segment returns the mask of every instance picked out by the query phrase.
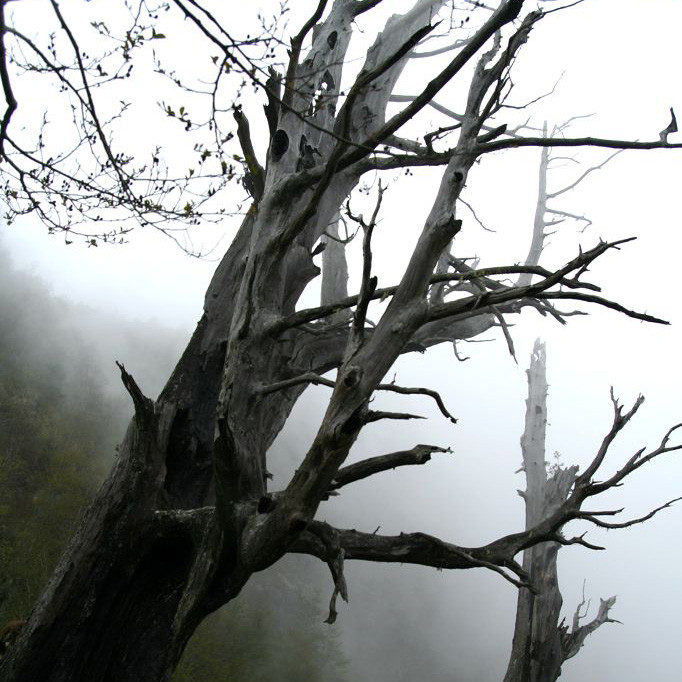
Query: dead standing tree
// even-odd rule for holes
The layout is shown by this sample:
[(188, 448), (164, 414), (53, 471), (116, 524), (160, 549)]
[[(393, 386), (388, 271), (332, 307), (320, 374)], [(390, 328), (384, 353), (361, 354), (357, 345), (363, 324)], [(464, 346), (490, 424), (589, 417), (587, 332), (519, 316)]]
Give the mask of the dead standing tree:
[[(538, 544), (524, 551), (522, 564), (534, 587), (534, 591), (519, 590), (512, 651), (504, 682), (552, 682), (559, 678), (563, 661), (576, 654), (587, 634), (608, 620), (608, 609), (615, 601), (615, 597), (606, 601), (607, 607), (592, 623), (582, 626), (574, 622), (572, 638), (559, 622), (562, 600), (558, 582), (557, 557), (560, 544), (556, 542)], [(545, 443), (547, 416), (547, 390), (545, 348), (538, 340), (535, 344), (528, 373), (528, 393), (525, 428), (521, 441), (524, 471), (527, 483), (526, 490), (518, 493), (523, 497), (526, 510), (526, 528), (531, 528), (543, 519), (555, 512), (565, 501), (575, 481), (578, 467), (564, 468), (554, 464), (548, 472)], [(569, 649), (569, 638), (578, 645)]]
[[(595, 618), (581, 626), (583, 600), (576, 609), (570, 629), (559, 621), (563, 601), (558, 582), (557, 559), (561, 545), (557, 542), (545, 542), (524, 550), (522, 565), (534, 589), (519, 590), (511, 655), (504, 682), (552, 682), (560, 676), (563, 662), (577, 654), (587, 636), (603, 624), (610, 621), (609, 611), (615, 602), (615, 597), (603, 600)], [(575, 482), (578, 466), (562, 467), (558, 462), (550, 466), (546, 458), (547, 390), (545, 345), (536, 340), (529, 369), (525, 429), (521, 439), (522, 467), (527, 483), (526, 491), (518, 491), (524, 500), (526, 513), (525, 526), (528, 530), (551, 515), (565, 503)], [(553, 161), (567, 160), (551, 155), (548, 147), (541, 150), (539, 167), (538, 190), (533, 232), (527, 262), (539, 262), (548, 235), (567, 219), (589, 226), (592, 222), (584, 216), (548, 204), (575, 188), (591, 173), (602, 168), (619, 150), (600, 163), (585, 170), (569, 183), (551, 192), (548, 188), (548, 178)], [(553, 128), (550, 136), (555, 137), (567, 129), (570, 122)], [(530, 283), (531, 275), (521, 274), (518, 283)], [(542, 132), (547, 135), (546, 123)]]
[(553, 540), (528, 547), (523, 554), (523, 567), (533, 588), (519, 590), (513, 646), (504, 682), (551, 682), (559, 678), (563, 663), (577, 654), (588, 636), (604, 623), (615, 622), (608, 615), (616, 600), (615, 596), (601, 600), (596, 616), (582, 625), (584, 600), (576, 607), (570, 627), (559, 620), (562, 603), (557, 571), (557, 554), (562, 545), (577, 544), (596, 550), (604, 549), (587, 542), (584, 534), (567, 540), (562, 532), (561, 525), (570, 520), (584, 520), (605, 529), (621, 529), (645, 522), (680, 499), (669, 501), (642, 517), (620, 522), (609, 522), (603, 518), (617, 516), (623, 509), (588, 511), (581, 508), (585, 501), (621, 485), (626, 478), (641, 466), (661, 455), (681, 448), (668, 443), (672, 433), (682, 425), (675, 426), (666, 433), (658, 447), (648, 452), (641, 448), (613, 474), (602, 481), (594, 480), (604, 463), (611, 444), (635, 414), (643, 402), (641, 395), (626, 413), (613, 396), (614, 420), (594, 458), (581, 474), (577, 466), (563, 467), (558, 464), (549, 467), (545, 457), (545, 441), (547, 417), (547, 391), (545, 345), (536, 340), (528, 373), (528, 395), (525, 427), (521, 442), (523, 465), (527, 483), (526, 491), (520, 492), (526, 506), (526, 528), (531, 529), (543, 524), (548, 519), (565, 520), (556, 526)]
[[(637, 149), (676, 147), (665, 139), (643, 142), (587, 138), (519, 138), (498, 122), (516, 55), (544, 14), (538, 9), (522, 16), (523, 0), (503, 0), (495, 9), (466, 1), (476, 26), (451, 47), (452, 57), (401, 111), (389, 116), (387, 106), (404, 67), (439, 25), (438, 11), (457, 2), (418, 0), (408, 13), (390, 18), (370, 49), (353, 84), (340, 88), (354, 22), (382, 0), (322, 0), (291, 43), (287, 67), (264, 82), (270, 138), (265, 164), (258, 162), (243, 110), (233, 111), (253, 203), (206, 292), (204, 313), (187, 348), (157, 401), (149, 400), (122, 365), (121, 376), (136, 409), (113, 470), (99, 492), (21, 634), (0, 667), (0, 677), (11, 682), (167, 681), (194, 629), (207, 614), (234, 598), (253, 574), (271, 566), (288, 551), (310, 554), (329, 564), (337, 593), (344, 597), (343, 559), (409, 563), (448, 569), (489, 568), (519, 586), (528, 584), (528, 574), (514, 557), (529, 546), (558, 538), (559, 527), (578, 515), (587, 491), (597, 491), (589, 470), (576, 480), (576, 491), (560, 509), (531, 528), (476, 548), (462, 547), (422, 533), (389, 536), (334, 528), (315, 519), (321, 501), (333, 490), (401, 464), (421, 464), (438, 447), (428, 446), (367, 460), (360, 466), (344, 468), (344, 461), (363, 427), (377, 420), (410, 418), (414, 415), (373, 410), (369, 403), (377, 390), (431, 396), (449, 416), (436, 392), (381, 383), (399, 354), (478, 334), (504, 315), (529, 306), (562, 319), (553, 300), (591, 302), (652, 323), (662, 321), (601, 297), (598, 287), (580, 278), (593, 261), (626, 241), (599, 244), (552, 271), (535, 264), (485, 268), (437, 267), (462, 225), (454, 210), (474, 163), (492, 151), (523, 146), (596, 146)], [(55, 0), (49, 3), (72, 61), (64, 64), (54, 43), (46, 50), (7, 20), (3, 1), (1, 73), (7, 108), (0, 131), (6, 198), (13, 215), (36, 211), (51, 228), (77, 234), (74, 218), (127, 209), (138, 223), (158, 226), (169, 220), (196, 222), (203, 217), (189, 189), (197, 176), (165, 183), (158, 154), (149, 166), (135, 166), (133, 157), (117, 152), (97, 109), (94, 79), (106, 77), (100, 63), (90, 61)], [(313, 261), (317, 244), (364, 173), (422, 166), (442, 166), (440, 187), (399, 284), (381, 289), (372, 271), (371, 236), (376, 220), (365, 223), (361, 285), (357, 294), (310, 309), (295, 310), (299, 296), (320, 271)], [(35, 59), (39, 71), (58, 80), (65, 95), (74, 99), (73, 115), (83, 133), (76, 147), (52, 156), (21, 143), (12, 67), (7, 45), (11, 39)], [(302, 392), (310, 383), (328, 385), (332, 394), (313, 442), (285, 488), (268, 490), (267, 452)], [(253, 40), (238, 42), (198, 0), (174, 0), (169, 4), (218, 52), (216, 86), (227, 70), (238, 70), (257, 82), (260, 71), (244, 54)], [(432, 143), (446, 131), (427, 132), (422, 143), (398, 135), (451, 81), (468, 78), (460, 123), (451, 128), (452, 146), (438, 152)], [(120, 47), (127, 62), (145, 32), (135, 23)], [(372, 301), (389, 301), (372, 327), (366, 318)], [(530, 274), (531, 282), (509, 286), (497, 278)], [(217, 135), (216, 150), (201, 149), (201, 159), (220, 152), (227, 136)], [(150, 11), (147, 38), (163, 38)], [(92, 165), (70, 164), (83, 151), (94, 156)], [(193, 128), (185, 110), (165, 112)], [(462, 284), (442, 295), (430, 295), (443, 283)], [(134, 21), (149, 8), (141, 1)], [(205, 200), (220, 193), (211, 184)], [(321, 376), (335, 369), (334, 380)]]

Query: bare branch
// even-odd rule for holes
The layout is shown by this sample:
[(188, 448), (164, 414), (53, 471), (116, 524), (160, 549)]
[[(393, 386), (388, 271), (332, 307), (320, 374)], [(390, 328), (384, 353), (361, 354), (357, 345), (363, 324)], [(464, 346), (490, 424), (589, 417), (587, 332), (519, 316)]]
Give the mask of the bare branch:
[[(439, 112), (453, 119), (461, 124), (464, 119), (464, 115), (458, 113), (435, 101), (431, 101), (427, 105)], [(394, 94), (390, 96), (389, 101), (396, 102), (412, 102), (418, 96), (414, 95), (400, 95)], [(498, 131), (501, 126), (492, 126), (483, 124), (480, 129), (489, 132)], [(514, 130), (505, 129), (504, 133), (512, 137), (516, 137), (517, 136)]]
[(588, 549), (595, 551), (601, 551), (605, 550), (605, 547), (594, 544), (585, 540), (586, 533), (568, 539), (564, 537), (559, 533), (551, 538), (556, 542), (564, 546), (576, 545), (580, 545)]
[(499, 309), (495, 306), (491, 306), (491, 310), (498, 321), (498, 323), (502, 330), (507, 346), (510, 355), (518, 365), (518, 361), (516, 357), (515, 349), (513, 339), (509, 330), (509, 325), (508, 325)]
[[(484, 567), (503, 574), (502, 568), (508, 568), (516, 572), (520, 570), (511, 557), (490, 556), (483, 548), (471, 548), (461, 547), (424, 533), (403, 533), (397, 536), (384, 536), (377, 533), (365, 533), (355, 530), (338, 529), (338, 535), (347, 560), (376, 561), (386, 563), (401, 563), (428, 566), (440, 569), (466, 569)], [(313, 542), (304, 532), (293, 545), (290, 552), (312, 554), (321, 558), (321, 545)], [(518, 587), (518, 582), (513, 581)]]
[(409, 450), (399, 451), (384, 455), (374, 457), (340, 468), (333, 481), (330, 490), (337, 490), (349, 484), (379, 473), (402, 466), (421, 465), (430, 461), (432, 454), (436, 452), (445, 453), (452, 453), (451, 449), (437, 446), (420, 444)]
[(588, 168), (573, 182), (567, 186), (561, 189), (547, 194), (547, 199), (551, 199), (570, 191), (582, 182), (589, 174), (602, 168), (614, 158), (623, 151), (626, 151), (623, 149), (618, 149), (599, 164)]
[(363, 218), (354, 216), (348, 207), (348, 215), (362, 226), (364, 232), (363, 247), (363, 267), (360, 288), (356, 310), (353, 319), (351, 345), (356, 348), (362, 344), (368, 307), (377, 286), (377, 278), (371, 276), (372, 257), (371, 240), (381, 206), (385, 189), (379, 181), (376, 204), (370, 222), (366, 224)]
[(379, 384), (377, 388), (379, 390), (393, 392), (405, 395), (425, 395), (431, 397), (436, 403), (442, 414), (453, 423), (457, 423), (457, 419), (451, 415), (449, 411), (447, 410), (439, 393), (435, 390), (419, 387), (403, 387), (392, 383), (390, 384)]
[(583, 626), (575, 627), (577, 618), (574, 618), (574, 629), (569, 633), (565, 627), (561, 635), (561, 646), (563, 659), (567, 660), (575, 656), (583, 645), (587, 637), (604, 623), (614, 623), (619, 621), (609, 618), (609, 612), (617, 600), (615, 595), (605, 600), (600, 600), (600, 606), (597, 614), (591, 622)]
[(146, 419), (153, 415), (154, 407), (154, 401), (145, 396), (135, 380), (126, 370), (123, 364), (116, 361), (121, 374), (121, 379), (125, 387), (132, 399), (134, 404), (136, 414), (139, 418)]
[[(530, 265), (501, 266), (476, 269), (469, 268), (457, 260), (464, 272), (436, 274), (431, 276), (429, 284), (435, 284), (449, 282), (461, 282), (477, 280), (481, 280), (487, 288), (498, 290), (512, 291), (513, 287), (509, 287), (488, 278), (498, 275), (530, 274), (542, 276), (546, 279), (556, 274), (540, 266)], [(352, 307), (357, 304), (358, 296), (352, 296), (336, 303), (302, 310), (285, 317), (273, 324), (272, 332), (280, 331), (327, 317), (343, 309)], [(582, 288), (600, 291), (599, 288), (592, 284), (564, 278), (560, 275), (559, 279), (561, 284), (572, 289)], [(372, 295), (373, 300), (383, 300), (395, 294), (398, 289), (398, 285), (377, 289)], [(586, 257), (591, 263), (591, 251), (578, 258)], [(579, 267), (579, 263), (566, 271), (567, 273)], [(624, 242), (620, 241), (611, 244), (614, 246)], [(523, 287), (523, 296), (528, 295)], [(516, 287), (520, 292), (522, 288)]]
[(382, 0), (356, 0), (353, 4), (352, 12), (354, 17), (356, 17), (372, 9), (384, 1)]
[(404, 413), (388, 411), (369, 410), (363, 420), (367, 424), (385, 419), (394, 420), (426, 419), (423, 416), (410, 413)]
[(425, 58), (434, 56), (448, 52), (463, 47), (467, 43), (467, 39), (457, 39), (453, 43), (443, 47), (428, 51), (414, 52), (411, 56), (412, 59), (421, 58)]
[(584, 216), (566, 211), (555, 209), (546, 208), (546, 213), (550, 215), (560, 216), (560, 218), (552, 221), (546, 224), (546, 226), (550, 226), (563, 222), (563, 220), (567, 218), (586, 223), (590, 225), (592, 221)]
[(356, 169), (359, 174), (374, 170), (379, 170), (383, 171), (403, 168), (443, 166), (448, 164), (452, 157), (452, 151), (439, 152), (412, 154), (400, 154), (394, 153), (387, 157), (372, 156), (357, 163)]
[(565, 147), (595, 147), (628, 150), (675, 149), (682, 149), (682, 143), (670, 143), (658, 141), (643, 142), (589, 137), (575, 138), (553, 138), (533, 137), (519, 138), (499, 140), (479, 145), (475, 151), (479, 155), (505, 149), (528, 147), (546, 147), (550, 148)]
[(541, 292), (543, 293), (533, 294), (536, 298), (543, 300), (560, 300), (564, 299), (578, 301), (595, 304), (615, 311), (634, 319), (656, 324), (669, 325), (670, 321), (645, 313), (641, 313), (627, 308), (613, 301), (599, 296), (577, 292)]
[(586, 0), (576, 0), (569, 4), (561, 6), (545, 12), (546, 14), (550, 14), (568, 9), (583, 3)]
[(250, 133), (250, 128), (248, 120), (242, 111), (241, 107), (235, 106), (233, 112), (233, 116), (237, 124), (237, 134), (244, 156), (247, 172), (245, 179), (245, 186), (256, 202), (260, 201), (263, 195), (265, 179), (265, 171), (258, 161), (253, 146)]
[(349, 601), (347, 586), (344, 574), (344, 560), (345, 552), (341, 545), (339, 532), (328, 524), (316, 520), (307, 525), (307, 530), (316, 535), (325, 547), (326, 555), (325, 559), (330, 570), (334, 585), (329, 607), (329, 614), (325, 622), (332, 625), (337, 618), (336, 600), (339, 594), (345, 602)]
[[(621, 305), (598, 296), (575, 291), (547, 291), (556, 284), (571, 285), (575, 288), (582, 286), (593, 289), (576, 279), (590, 263), (607, 251), (631, 240), (631, 238), (610, 243), (602, 242), (591, 250), (583, 252), (564, 266), (538, 282), (524, 286), (497, 288), (495, 290), (438, 305), (431, 306), (428, 316), (430, 320), (442, 319), (446, 317), (476, 314), (480, 309), (527, 297), (544, 300), (567, 299), (594, 303), (620, 312), (636, 319), (663, 324), (668, 324), (665, 321), (650, 315), (629, 310)], [(567, 277), (574, 272), (578, 273), (572, 278)]]
[(7, 107), (3, 115), (0, 127), (0, 157), (5, 157), (5, 151), (4, 146), (8, 129), (12, 116), (16, 110), (18, 105), (13, 92), (11, 80), (8, 71), (8, 57), (6, 47), (6, 40), (7, 30), (5, 14), (5, 2), (0, 2), (0, 79)]
[(348, 153), (339, 164), (339, 168), (344, 168), (362, 159), (366, 154), (367, 149), (373, 149), (380, 143), (396, 132), (402, 125), (411, 119), (422, 109), (430, 103), (434, 96), (464, 68), (486, 42), (503, 26), (513, 21), (519, 14), (523, 5), (523, 0), (505, 0), (491, 16), (471, 38), (456, 56), (435, 78), (431, 80), (420, 94), (399, 113), (395, 115), (388, 121), (375, 133), (367, 139), (355, 150)]
[(317, 8), (298, 33), (291, 42), (290, 56), (284, 84), (285, 89), (282, 104), (286, 107), (290, 106), (293, 98), (295, 75), (303, 42), (308, 33), (311, 31), (320, 19), (327, 4), (327, 0), (319, 0)]
[(640, 408), (644, 401), (644, 397), (640, 395), (638, 397), (630, 410), (624, 414), (623, 409), (614, 396), (612, 388), (610, 394), (614, 413), (612, 426), (609, 431), (605, 436), (595, 456), (592, 461), (581, 475), (576, 480), (577, 485), (582, 486), (592, 479), (603, 462), (605, 458), (609, 448), (618, 434), (627, 424)]
[(640, 449), (634, 453), (621, 469), (617, 471), (614, 475), (605, 481), (600, 483), (593, 483), (589, 488), (589, 494), (599, 494), (603, 490), (617, 486), (630, 474), (648, 462), (664, 454), (682, 449), (682, 444), (674, 445), (668, 445), (669, 439), (674, 432), (682, 427), (682, 424), (677, 424), (669, 429), (661, 441), (658, 447), (650, 452), (645, 454), (645, 448)]
[(673, 499), (654, 509), (645, 515), (628, 521), (617, 523), (612, 523), (606, 522), (595, 517), (598, 515), (609, 515), (621, 513), (623, 509), (603, 512), (581, 512), (580, 518), (587, 520), (600, 527), (608, 529), (620, 529), (643, 523), (655, 516), (659, 512), (671, 506), (682, 499), (682, 497), (678, 497)]
[[(481, 228), (487, 232), (495, 232), (495, 230), (486, 226), (479, 217), (476, 212), (472, 205), (465, 200), (460, 197), (459, 200), (470, 212), (477, 223)], [(533, 264), (537, 264), (537, 263), (531, 263)], [(527, 264), (532, 264), (530, 263), (526, 263)]]
[(423, 154), (429, 152), (426, 148), (418, 142), (404, 138), (399, 137), (395, 135), (391, 135), (386, 142), (389, 145), (398, 149), (416, 154)]
[(322, 385), (333, 389), (337, 382), (321, 376), (312, 372), (308, 372), (304, 374), (277, 382), (269, 385), (261, 386), (259, 390), (260, 394), (265, 395), (299, 385), (303, 384)]

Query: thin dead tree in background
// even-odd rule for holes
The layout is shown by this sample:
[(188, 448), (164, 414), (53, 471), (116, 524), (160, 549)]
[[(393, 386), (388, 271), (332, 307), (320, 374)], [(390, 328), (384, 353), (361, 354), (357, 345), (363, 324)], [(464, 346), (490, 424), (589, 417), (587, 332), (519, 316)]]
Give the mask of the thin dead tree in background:
[[(555, 541), (537, 545), (524, 551), (522, 565), (530, 577), (534, 590), (519, 590), (512, 650), (504, 682), (554, 682), (560, 676), (562, 663), (577, 653), (586, 637), (604, 623), (610, 622), (609, 609), (615, 602), (615, 596), (603, 601), (598, 614), (590, 623), (579, 625), (581, 603), (576, 610), (571, 632), (560, 620), (562, 597), (558, 583), (557, 556), (561, 545)], [(547, 421), (547, 391), (545, 346), (537, 340), (534, 348), (528, 373), (528, 397), (526, 405), (526, 425), (521, 441), (523, 460), (522, 468), (527, 482), (526, 490), (519, 493), (524, 500), (526, 512), (526, 528), (530, 528), (564, 504), (576, 477), (578, 466), (562, 467), (557, 461), (550, 466), (546, 458), (545, 437)]]
[(625, 479), (646, 463), (664, 454), (679, 450), (682, 446), (670, 444), (670, 438), (682, 424), (675, 425), (665, 433), (658, 446), (648, 451), (644, 447), (638, 450), (612, 474), (599, 481), (595, 477), (600, 474), (611, 445), (644, 403), (641, 395), (627, 412), (611, 393), (614, 415), (612, 425), (590, 463), (581, 473), (578, 466), (563, 467), (557, 462), (551, 465), (546, 460), (545, 441), (547, 418), (547, 390), (545, 346), (538, 340), (535, 344), (528, 373), (528, 394), (525, 429), (521, 441), (524, 471), (527, 483), (526, 490), (520, 493), (526, 505), (526, 529), (545, 525), (548, 519), (554, 519), (553, 539), (525, 548), (523, 555), (523, 569), (527, 572), (532, 588), (519, 590), (513, 645), (504, 682), (551, 682), (560, 676), (563, 663), (577, 654), (588, 636), (605, 623), (616, 622), (608, 615), (616, 600), (615, 596), (601, 600), (595, 618), (581, 625), (587, 613), (584, 595), (574, 612), (570, 626), (559, 620), (562, 604), (557, 571), (557, 553), (562, 546), (578, 544), (593, 550), (605, 549), (588, 541), (585, 533), (568, 539), (561, 528), (570, 520), (583, 520), (603, 529), (622, 529), (643, 523), (682, 498), (670, 500), (641, 517), (619, 522), (605, 520), (622, 514), (624, 509), (585, 510), (581, 506), (589, 500), (622, 485)]

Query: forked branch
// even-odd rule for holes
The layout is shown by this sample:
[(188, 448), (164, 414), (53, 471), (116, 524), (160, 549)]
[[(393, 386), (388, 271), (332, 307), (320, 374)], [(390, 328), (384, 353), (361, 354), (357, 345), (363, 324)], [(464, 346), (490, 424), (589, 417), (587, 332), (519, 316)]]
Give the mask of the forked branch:
[[(638, 400), (630, 411), (624, 413), (618, 403), (614, 401), (614, 423), (585, 473), (575, 478), (572, 490), (557, 507), (525, 531), (505, 536), (481, 547), (462, 547), (423, 533), (401, 534), (397, 536), (385, 536), (352, 530), (337, 530), (339, 541), (346, 559), (386, 562), (410, 563), (444, 569), (462, 569), (483, 567), (496, 571), (516, 585), (531, 587), (526, 574), (515, 560), (519, 552), (545, 542), (555, 542), (564, 545), (579, 544), (592, 549), (602, 548), (585, 540), (584, 534), (570, 539), (560, 533), (565, 524), (576, 519), (582, 519), (606, 528), (623, 528), (646, 521), (660, 511), (667, 508), (680, 498), (665, 503), (646, 515), (620, 524), (604, 522), (597, 517), (605, 515), (614, 516), (623, 510), (595, 511), (582, 511), (581, 507), (586, 499), (617, 486), (642, 464), (660, 455), (682, 449), (682, 444), (671, 445), (669, 441), (671, 434), (682, 425), (675, 426), (666, 433), (658, 447), (647, 454), (640, 450), (613, 476), (604, 483), (596, 483), (593, 477), (598, 473), (611, 443), (636, 412), (642, 401)], [(401, 460), (408, 464), (415, 463), (421, 455), (419, 448), (425, 448), (428, 455), (436, 449), (431, 446), (419, 446), (413, 450), (375, 458), (340, 469), (331, 489), (387, 469)], [(294, 543), (290, 551), (310, 554), (323, 558), (326, 550), (305, 531)], [(572, 641), (576, 644), (589, 629), (607, 615), (613, 601), (607, 599), (600, 614), (594, 621), (578, 631)], [(560, 485), (570, 489), (570, 480), (563, 480), (566, 476), (575, 477), (575, 470), (566, 469)]]
[[(558, 298), (581, 300), (593, 300), (574, 290), (581, 289), (600, 292), (599, 286), (578, 279), (585, 267), (608, 250), (615, 249), (634, 238), (609, 242), (603, 242), (592, 249), (581, 253), (559, 270), (551, 271), (537, 265), (504, 266), (472, 269), (461, 261), (455, 261), (460, 272), (432, 275), (429, 284), (453, 282), (481, 281), (495, 296), (488, 293), (445, 303), (431, 308), (429, 315), (432, 320), (465, 313), (481, 314), (487, 305), (499, 305), (510, 301), (531, 298), (545, 299)], [(341, 310), (353, 307), (358, 304), (358, 296), (352, 296), (335, 303), (302, 310), (282, 318), (274, 323), (270, 331), (274, 333), (325, 318)], [(543, 279), (534, 284), (526, 286), (509, 286), (491, 279), (492, 277), (517, 274), (537, 275)], [(629, 316), (648, 321), (667, 324), (664, 320), (642, 313), (633, 312), (605, 299), (595, 297), (593, 302), (619, 310)], [(371, 299), (383, 300), (396, 294), (398, 286), (375, 289)], [(546, 291), (554, 286), (564, 287), (571, 291)]]
[(583, 645), (587, 637), (605, 623), (618, 623), (618, 621), (609, 617), (609, 613), (616, 601), (616, 595), (606, 599), (601, 599), (598, 612), (594, 618), (589, 622), (583, 625), (578, 625), (581, 618), (579, 610), (581, 605), (578, 606), (574, 615), (573, 623), (573, 627), (570, 632), (565, 625), (560, 626), (560, 636), (562, 655), (563, 660), (567, 660), (575, 656)]

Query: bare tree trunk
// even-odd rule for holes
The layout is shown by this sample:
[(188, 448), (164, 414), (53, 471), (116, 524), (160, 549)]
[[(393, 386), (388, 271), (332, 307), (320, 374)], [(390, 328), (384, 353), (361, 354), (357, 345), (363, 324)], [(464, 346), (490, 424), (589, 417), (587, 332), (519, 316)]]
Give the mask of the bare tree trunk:
[[(529, 574), (536, 593), (528, 589), (519, 590), (513, 645), (505, 682), (552, 682), (558, 678), (562, 661), (559, 634), (557, 627), (562, 601), (558, 585), (556, 563), (558, 543), (548, 542), (526, 550), (523, 557), (523, 567)], [(528, 374), (529, 395), (527, 402), (525, 431), (521, 439), (523, 462), (527, 483), (526, 491), (522, 494), (526, 508), (526, 528), (531, 528), (564, 501), (576, 470), (557, 471), (560, 477), (548, 479), (545, 458), (546, 405), (547, 391), (544, 345), (536, 341)]]
[[(610, 622), (607, 611), (615, 602), (615, 597), (602, 602), (602, 607), (594, 620), (583, 626), (579, 625), (581, 603), (575, 613), (572, 632), (559, 620), (562, 604), (562, 596), (559, 588), (557, 568), (557, 556), (560, 545), (556, 542), (545, 542), (525, 550), (523, 556), (523, 568), (528, 574), (533, 589), (523, 589), (519, 591), (512, 650), (504, 682), (553, 682), (559, 678), (563, 662), (577, 653), (588, 634), (605, 622)], [(577, 476), (578, 466), (565, 468), (556, 463), (547, 469), (545, 442), (547, 418), (547, 390), (545, 345), (536, 340), (528, 373), (528, 394), (525, 427), (521, 440), (523, 463), (527, 484), (526, 490), (520, 493), (524, 500), (526, 509), (526, 528), (531, 528), (552, 515), (566, 502)]]

